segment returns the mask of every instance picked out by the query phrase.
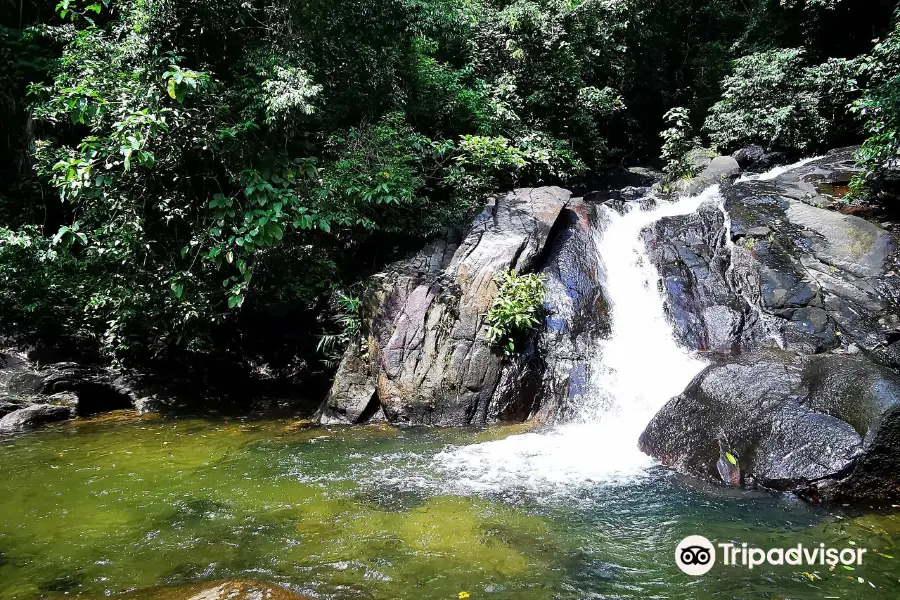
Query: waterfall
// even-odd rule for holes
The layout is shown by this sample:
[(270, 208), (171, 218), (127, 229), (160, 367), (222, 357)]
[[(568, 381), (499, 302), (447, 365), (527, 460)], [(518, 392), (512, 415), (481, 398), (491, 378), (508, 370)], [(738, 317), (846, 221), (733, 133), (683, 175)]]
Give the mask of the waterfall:
[[(473, 445), (450, 447), (436, 456), (436, 467), (449, 477), (456, 489), (475, 493), (522, 488), (538, 492), (564, 491), (583, 484), (627, 482), (639, 478), (654, 461), (639, 451), (636, 444), (643, 429), (665, 402), (682, 391), (705, 364), (677, 342), (666, 318), (657, 273), (645, 250), (641, 231), (663, 217), (693, 213), (705, 202), (720, 202), (719, 188), (715, 185), (699, 195), (670, 202), (647, 196), (651, 202), (630, 202), (623, 214), (603, 205), (600, 209), (608, 212), (605, 226), (595, 231), (596, 251), (606, 270), (605, 296), (610, 308), (611, 330), (592, 359), (589, 389), (571, 421), (555, 425), (543, 431), (512, 436), (505, 439)], [(640, 208), (651, 203), (654, 208)]]

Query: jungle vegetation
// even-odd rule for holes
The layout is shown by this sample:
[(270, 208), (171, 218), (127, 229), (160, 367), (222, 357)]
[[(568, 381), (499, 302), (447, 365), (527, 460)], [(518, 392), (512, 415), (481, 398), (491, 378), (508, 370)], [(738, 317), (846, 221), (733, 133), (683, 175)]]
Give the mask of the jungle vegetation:
[(900, 156), (900, 25), (894, 0), (28, 0), (0, 0), (0, 120), (5, 133), (0, 151), (0, 328), (5, 335), (58, 339), (77, 350), (122, 365), (190, 362), (198, 357), (227, 355), (250, 367), (267, 361), (300, 376), (310, 369), (318, 338), (365, 275), (442, 228), (463, 222), (491, 193), (519, 185), (582, 185), (615, 168), (665, 159), (673, 172), (686, 151), (701, 144), (728, 153), (750, 143), (799, 155), (855, 142), (866, 174), (853, 184), (856, 195), (882, 195), (884, 175)]

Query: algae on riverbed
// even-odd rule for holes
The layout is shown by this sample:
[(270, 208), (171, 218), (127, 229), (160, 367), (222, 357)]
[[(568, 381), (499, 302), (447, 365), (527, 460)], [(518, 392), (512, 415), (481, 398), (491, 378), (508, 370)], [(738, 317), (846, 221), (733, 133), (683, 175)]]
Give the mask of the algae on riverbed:
[[(633, 483), (576, 490), (569, 496), (542, 496), (523, 490), (500, 490), (470, 497), (454, 474), (437, 470), (432, 458), (447, 447), (519, 433), (515, 428), (493, 431), (377, 428), (299, 428), (283, 421), (123, 418), (73, 423), (0, 440), (0, 600), (61, 595), (93, 597), (142, 589), (154, 595), (188, 589), (168, 586), (250, 579), (283, 586), (312, 597), (429, 600), (455, 597), (464, 589), (474, 598), (514, 599), (577, 599), (594, 593), (634, 599), (663, 594), (671, 598), (710, 598), (775, 590), (798, 597), (821, 590), (846, 598), (875, 598), (900, 578), (897, 559), (900, 522), (893, 515), (837, 516), (786, 498), (703, 485), (677, 478), (662, 470)], [(818, 570), (823, 580), (808, 581), (795, 567), (753, 571), (717, 568), (703, 579), (703, 593), (675, 568), (670, 555), (677, 541), (689, 533), (703, 533), (715, 541), (736, 540), (767, 546), (815, 542), (854, 543), (880, 551), (852, 575)]]

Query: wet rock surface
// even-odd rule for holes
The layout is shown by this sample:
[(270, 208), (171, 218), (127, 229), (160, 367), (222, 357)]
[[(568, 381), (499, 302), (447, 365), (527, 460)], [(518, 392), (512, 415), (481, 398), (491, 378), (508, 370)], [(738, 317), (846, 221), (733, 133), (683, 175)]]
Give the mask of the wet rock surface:
[[(590, 204), (570, 198), (568, 190), (552, 188), (519, 189), (495, 200), (476, 219), (466, 235), (450, 232), (407, 260), (398, 263), (371, 279), (366, 297), (368, 334), (362, 343), (352, 345), (344, 355), (331, 390), (318, 414), (322, 423), (359, 423), (382, 418), (393, 423), (448, 425), (480, 424), (491, 421), (523, 420), (539, 413), (552, 415), (574, 392), (585, 355), (577, 350), (580, 337), (602, 320), (601, 272), (592, 248), (590, 222), (596, 212)], [(498, 290), (493, 277), (507, 268), (521, 273), (541, 272), (548, 276), (548, 333), (531, 341), (521, 354), (510, 361), (486, 340), (484, 318)]]
[(820, 354), (806, 356), (772, 350), (743, 355), (708, 368), (658, 413), (642, 435), (639, 446), (646, 452), (682, 471), (700, 476), (718, 477), (717, 462), (720, 457), (720, 444), (735, 460), (734, 466), (743, 484), (753, 483), (775, 489), (792, 491), (813, 500), (862, 500), (889, 503), (900, 490), (900, 455), (887, 449), (894, 442), (900, 414), (900, 378), (895, 371), (858, 357)]
[(308, 596), (302, 595), (280, 586), (262, 581), (248, 580), (232, 580), (227, 581), (154, 588), (128, 593), (121, 597), (139, 600), (309, 600)]
[(713, 364), (658, 413), (641, 438), (641, 449), (681, 471), (721, 479), (722, 447), (738, 458), (739, 481), (792, 491), (812, 499), (851, 499), (884, 502), (900, 497), (900, 470), (892, 457), (900, 455), (900, 427), (894, 422), (898, 397), (898, 311), (897, 240), (892, 233), (862, 218), (830, 209), (838, 202), (832, 190), (845, 184), (855, 172), (852, 149), (842, 149), (766, 181), (744, 178), (722, 188), (720, 203), (708, 202), (695, 214), (661, 220), (645, 232), (652, 259), (661, 272), (666, 306), (680, 340), (689, 347), (707, 353)]
[(32, 362), (24, 354), (9, 350), (0, 354), (0, 433), (29, 429), (45, 424), (70, 418), (125, 408), (139, 408), (153, 403), (152, 397), (138, 392), (133, 385), (102, 367), (88, 366), (72, 362), (65, 362), (40, 365)]
[(12, 432), (37, 427), (45, 424), (68, 419), (75, 415), (74, 407), (49, 404), (34, 404), (9, 413), (0, 420), (0, 432)]

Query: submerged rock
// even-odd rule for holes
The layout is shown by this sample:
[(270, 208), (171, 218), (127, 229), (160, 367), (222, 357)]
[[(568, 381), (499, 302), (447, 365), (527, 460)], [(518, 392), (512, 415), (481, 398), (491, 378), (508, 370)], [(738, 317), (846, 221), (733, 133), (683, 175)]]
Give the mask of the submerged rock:
[(222, 582), (211, 582), (178, 586), (154, 588), (128, 593), (121, 597), (138, 600), (309, 600), (309, 596), (301, 595), (281, 586), (260, 581), (250, 580), (235, 580)]
[(548, 275), (554, 312), (548, 317), (549, 329), (572, 341), (594, 320), (598, 303), (600, 277), (596, 257), (585, 252), (591, 242), (589, 224), (594, 209), (580, 201), (571, 201), (569, 191), (553, 187), (517, 190), (499, 198), (479, 215), (465, 237), (450, 231), (411, 258), (394, 265), (372, 279), (365, 299), (368, 334), (362, 343), (350, 346), (341, 360), (331, 391), (318, 412), (321, 423), (359, 423), (382, 417), (392, 423), (462, 425), (501, 420), (522, 420), (541, 411), (546, 365), (560, 365), (554, 371), (552, 397), (567, 396), (564, 380), (579, 367), (571, 357), (552, 353), (540, 340), (533, 340), (520, 356), (510, 361), (486, 340), (485, 316), (498, 290), (493, 278), (503, 270), (513, 269), (520, 273), (542, 271)]

